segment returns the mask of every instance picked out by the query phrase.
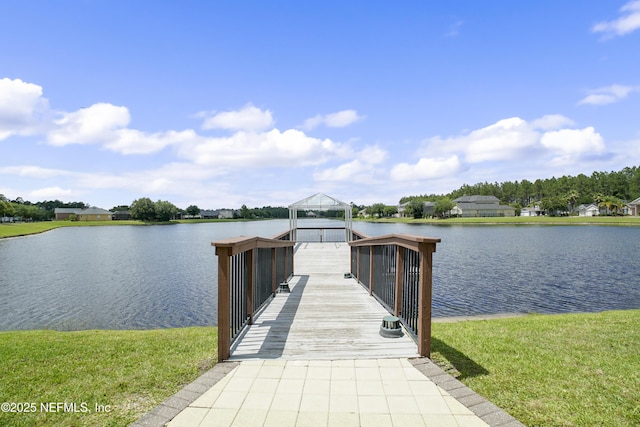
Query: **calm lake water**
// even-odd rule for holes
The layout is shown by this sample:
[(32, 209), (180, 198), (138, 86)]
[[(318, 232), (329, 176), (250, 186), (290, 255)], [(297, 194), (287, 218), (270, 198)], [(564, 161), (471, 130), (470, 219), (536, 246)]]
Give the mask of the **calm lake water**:
[[(133, 329), (215, 325), (217, 313), (217, 261), (211, 241), (241, 235), (272, 236), (288, 228), (288, 220), (273, 221), (185, 224), (162, 226), (77, 227), (59, 229), (35, 236), (0, 240), (0, 330), (37, 329), (79, 330), (84, 329)], [(356, 223), (354, 229), (369, 235), (405, 233), (442, 238), (434, 257), (434, 278), (433, 313), (435, 317), (513, 312), (520, 313), (536, 312), (551, 313), (640, 308), (640, 228), (594, 226), (451, 226)]]

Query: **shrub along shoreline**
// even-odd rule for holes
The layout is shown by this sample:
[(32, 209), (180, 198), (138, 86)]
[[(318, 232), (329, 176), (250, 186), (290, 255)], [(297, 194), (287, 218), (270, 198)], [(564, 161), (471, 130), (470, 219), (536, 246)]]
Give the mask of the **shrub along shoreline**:
[[(593, 426), (605, 425), (632, 426), (640, 424), (640, 359), (636, 356), (640, 343), (640, 309), (609, 312), (550, 315), (529, 315), (518, 317), (433, 324), (432, 359), (474, 390), (513, 415), (526, 425)], [(188, 328), (136, 331), (20, 331), (0, 332), (0, 402), (37, 403), (37, 412), (0, 412), (0, 425), (94, 426), (99, 425), (124, 426), (134, 421), (217, 363), (217, 327), (194, 327)], [(78, 411), (42, 412), (40, 404), (49, 402), (75, 403)], [(96, 405), (101, 405), (109, 411), (96, 412)], [(83, 412), (83, 402), (89, 411)]]

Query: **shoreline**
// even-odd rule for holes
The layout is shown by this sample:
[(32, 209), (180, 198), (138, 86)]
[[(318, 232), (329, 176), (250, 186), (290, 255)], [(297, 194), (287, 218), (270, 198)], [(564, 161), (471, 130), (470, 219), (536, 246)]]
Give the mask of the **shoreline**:
[[(444, 226), (498, 226), (513, 225), (540, 226), (609, 226), (640, 227), (640, 217), (632, 217), (628, 216), (618, 217), (599, 216), (594, 217), (494, 217), (472, 218), (425, 219), (397, 218), (367, 219), (357, 218), (353, 219), (355, 223), (364, 222), (386, 224), (397, 224)], [(268, 219), (248, 219), (177, 220), (162, 222), (147, 223), (140, 221), (129, 220), (121, 221), (82, 221), (77, 222), (63, 221), (52, 221), (0, 224), (0, 239), (22, 237), (42, 233), (62, 227), (104, 226), (118, 226), (129, 225), (138, 226), (188, 224), (197, 224), (215, 222), (269, 221), (274, 219)]]

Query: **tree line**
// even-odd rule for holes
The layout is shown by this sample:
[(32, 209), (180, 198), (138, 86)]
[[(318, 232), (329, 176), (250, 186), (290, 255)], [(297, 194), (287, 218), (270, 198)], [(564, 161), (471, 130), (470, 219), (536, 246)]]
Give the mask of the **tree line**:
[(55, 208), (78, 208), (85, 209), (90, 207), (82, 202), (76, 202), (66, 203), (58, 200), (52, 201), (34, 202), (26, 201), (19, 197), (13, 200), (10, 200), (2, 194), (0, 194), (0, 217), (8, 217), (21, 218), (27, 220), (37, 221), (50, 220), (54, 218), (54, 214)]
[(559, 178), (537, 179), (533, 182), (528, 180), (497, 182), (482, 182), (471, 185), (465, 184), (458, 189), (443, 195), (429, 194), (402, 197), (399, 203), (431, 201), (436, 202), (436, 212), (439, 205), (449, 205), (454, 199), (466, 195), (477, 195), (494, 196), (500, 200), (501, 204), (513, 206), (517, 209), (538, 204), (542, 209), (553, 212), (573, 212), (578, 205), (594, 203), (615, 213), (621, 209), (625, 204), (640, 197), (640, 167), (634, 166), (625, 168), (620, 171), (604, 172), (594, 172), (589, 176), (582, 174), (575, 176), (563, 176)]

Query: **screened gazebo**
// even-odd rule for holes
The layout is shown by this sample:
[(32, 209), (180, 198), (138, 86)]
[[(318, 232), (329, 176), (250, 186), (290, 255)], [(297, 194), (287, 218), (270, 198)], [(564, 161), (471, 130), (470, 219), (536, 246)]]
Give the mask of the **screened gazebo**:
[[(298, 211), (344, 211), (344, 228), (340, 227), (339, 230), (344, 230), (344, 235), (340, 235), (340, 241), (352, 241), (352, 208), (350, 204), (341, 201), (322, 193), (318, 193), (290, 205), (289, 210), (290, 228), (293, 240), (298, 240), (298, 226), (297, 222)], [(322, 239), (328, 238), (334, 241), (324, 230), (330, 230), (333, 228), (318, 228), (319, 241), (327, 241)]]

